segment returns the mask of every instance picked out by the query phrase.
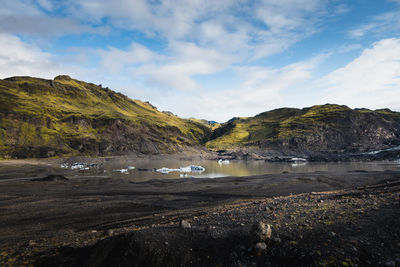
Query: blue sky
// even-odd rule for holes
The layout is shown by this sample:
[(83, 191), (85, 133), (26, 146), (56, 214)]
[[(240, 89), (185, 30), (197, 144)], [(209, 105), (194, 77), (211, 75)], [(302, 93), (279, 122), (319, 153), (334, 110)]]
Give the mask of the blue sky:
[(400, 112), (400, 0), (218, 0), (85, 0), (1, 0), (0, 11), (0, 78), (25, 75), (47, 78), (51, 79), (59, 74), (67, 74), (74, 78), (107, 86), (132, 98), (150, 102), (161, 110), (168, 110), (182, 117), (195, 117), (224, 122), (234, 116), (252, 116), (261, 112), (281, 107), (304, 107), (317, 104), (334, 103), (374, 109), (387, 107)]

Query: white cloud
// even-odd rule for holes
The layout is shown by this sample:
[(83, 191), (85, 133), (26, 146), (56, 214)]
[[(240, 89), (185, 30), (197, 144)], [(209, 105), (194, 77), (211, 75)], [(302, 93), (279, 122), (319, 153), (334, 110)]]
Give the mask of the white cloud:
[(150, 61), (160, 60), (163, 56), (157, 54), (148, 49), (142, 45), (133, 42), (127, 50), (123, 50), (112, 47), (110, 47), (106, 50), (99, 50), (98, 54), (100, 55), (102, 67), (111, 71), (112, 72), (116, 72), (130, 65), (135, 64), (142, 63), (146, 63)]
[(170, 56), (166, 57), (158, 56), (159, 62), (155, 63), (143, 64), (142, 66), (132, 69), (133, 74), (137, 77), (145, 77), (150, 84), (168, 89), (191, 90), (201, 90), (201, 88), (192, 77), (196, 75), (204, 75), (211, 74), (222, 71), (230, 66), (235, 60), (235, 58), (228, 54), (221, 53), (215, 50), (202, 48), (193, 43), (181, 42), (171, 42), (169, 50)]
[(201, 90), (200, 86), (196, 82), (193, 76), (213, 74), (229, 69), (233, 64), (245, 65), (252, 61), (282, 52), (295, 43), (317, 31), (318, 23), (326, 16), (328, 3), (324, 0), (292, 0), (270, 1), (230, 0), (220, 1), (206, 0), (202, 1), (192, 0), (163, 0), (159, 1), (131, 0), (117, 0), (112, 2), (104, 0), (90, 0), (84, 1), (68, 0), (65, 5), (68, 9), (67, 13), (78, 21), (100, 23), (103, 18), (107, 18), (116, 28), (137, 30), (146, 34), (150, 37), (165, 38), (167, 45), (164, 52), (156, 51), (164, 56), (161, 60), (151, 56), (151, 62), (147, 62), (147, 56), (156, 52), (142, 50), (146, 59), (142, 60), (132, 47), (125, 50), (111, 48), (100, 54), (103, 67), (107, 66), (114, 71), (128, 68), (136, 78), (140, 75), (145, 77), (151, 85), (173, 89), (188, 90)]
[[(1, 46), (0, 53), (0, 78), (5, 78), (15, 76), (28, 76), (52, 79), (56, 76), (62, 74), (66, 74), (79, 79), (95, 82), (104, 80), (104, 73), (99, 74), (84, 65), (84, 60), (68, 56), (69, 57), (59, 56), (43, 51), (34, 43), (30, 43), (24, 42), (19, 38), (9, 34), (0, 33), (0, 42)], [(79, 57), (79, 54), (73, 55)]]
[[(314, 68), (320, 63), (319, 57), (312, 60), (289, 65), (278, 69), (262, 67), (243, 67), (235, 68), (233, 75), (240, 76), (241, 81), (234, 88), (225, 88), (216, 92), (207, 92), (207, 93), (196, 91), (186, 95), (179, 97), (179, 101), (174, 100), (174, 96), (162, 99), (155, 98), (156, 103), (173, 111), (184, 117), (190, 117), (197, 113), (197, 117), (224, 122), (235, 116), (252, 116), (258, 113), (285, 105), (289, 97), (291, 97), (293, 88), (300, 90), (303, 84), (311, 79)], [(296, 96), (302, 95), (302, 91), (296, 91)]]
[(368, 36), (373, 35), (380, 36), (400, 30), (400, 17), (399, 15), (400, 9), (391, 12), (387, 12), (379, 15), (372, 18), (370, 22), (364, 24), (352, 29), (347, 34), (352, 38), (356, 39), (360, 39), (364, 37), (364, 36)]
[(222, 1), (165, 0), (159, 1), (129, 0), (117, 0), (112, 2), (104, 0), (91, 0), (85, 1), (69, 0), (67, 5), (71, 16), (82, 21), (92, 21), (99, 22), (103, 18), (108, 18), (116, 27), (138, 30), (152, 36), (160, 36), (165, 38), (170, 42), (193, 42), (202, 47), (208, 47), (222, 51), (237, 52), (245, 58), (259, 58), (283, 51), (290, 45), (315, 32), (319, 22), (322, 18), (326, 18), (328, 3), (324, 0), (293, 0), (271, 1), (230, 0)]
[(0, 34), (0, 42), (1, 46), (0, 53), (0, 75), (4, 78), (12, 76), (23, 75), (23, 76), (28, 75), (48, 78), (52, 78), (58, 73), (57, 71), (58, 67), (53, 63), (53, 59), (51, 54), (41, 51), (39, 48), (32, 44), (27, 44), (23, 42), (18, 38), (8, 34)]
[(374, 44), (372, 48), (365, 49), (360, 56), (342, 68), (336, 70), (319, 80), (318, 84), (323, 90), (319, 98), (319, 102), (332, 102), (349, 105), (353, 107), (359, 107), (380, 108), (387, 107), (399, 110), (400, 106), (399, 100), (400, 98), (400, 39), (384, 39)]
[(41, 8), (46, 9), (44, 10), (51, 11), (53, 9), (53, 5), (51, 1), (49, 0), (37, 0), (37, 1)]
[[(79, 21), (72, 18), (60, 16), (50, 16), (46, 14), (36, 5), (32, 1), (12, 0), (3, 0), (0, 9), (0, 32), (19, 35), (26, 35), (36, 37), (41, 37), (60, 36), (68, 34), (95, 33), (93, 34), (104, 34), (108, 32), (108, 27), (97, 27), (95, 28), (87, 24), (83, 24)], [(49, 11), (53, 9), (53, 3), (47, 0), (38, 1), (40, 7), (45, 10)]]

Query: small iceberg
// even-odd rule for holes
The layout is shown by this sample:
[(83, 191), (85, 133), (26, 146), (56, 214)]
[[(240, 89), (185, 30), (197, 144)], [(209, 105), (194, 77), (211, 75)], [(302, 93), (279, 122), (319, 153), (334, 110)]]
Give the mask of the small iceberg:
[(363, 154), (371, 155), (375, 155), (380, 153), (383, 152), (387, 152), (400, 150), (400, 146), (396, 146), (394, 147), (393, 147), (386, 149), (374, 151), (362, 153)]
[(204, 172), (205, 170), (205, 168), (201, 166), (191, 165), (190, 166), (184, 167), (182, 167), (178, 169), (172, 169), (164, 167), (162, 168), (156, 169), (156, 172), (161, 172), (159, 173), (167, 174), (171, 172), (179, 172), (183, 173), (196, 172)]
[(62, 163), (61, 165), (60, 163), (60, 168), (64, 168), (65, 169), (69, 168), (69, 167), (68, 163)]
[(95, 168), (99, 167), (99, 164), (92, 163), (88, 163), (76, 162), (70, 165), (68, 163), (64, 163), (60, 164), (60, 167), (64, 169), (66, 169), (70, 168), (72, 170), (89, 170), (91, 168)]
[(182, 167), (180, 168), (180, 172), (182, 172), (187, 173), (192, 171), (191, 168), (191, 166), (186, 166), (188, 167)]
[(299, 167), (307, 165), (307, 162), (304, 162), (298, 161), (296, 162), (292, 162), (291, 165), (293, 167)]
[(289, 158), (289, 162), (295, 162), (293, 163), (300, 162), (307, 162), (307, 159), (298, 157), (294, 157), (290, 159)]
[(114, 169), (113, 172), (118, 172), (122, 174), (129, 174), (128, 169)]
[(77, 170), (75, 169), (82, 170), (89, 170), (89, 167), (90, 165), (86, 163), (82, 163), (76, 162), (77, 163), (73, 163), (70, 168), (73, 170)]
[(156, 172), (159, 172), (163, 174), (167, 174), (171, 172), (178, 172), (181, 170), (179, 169), (172, 169), (164, 167), (162, 168), (156, 169)]
[(192, 172), (204, 172), (205, 170), (205, 168), (201, 166), (199, 166), (191, 165), (190, 167)]
[(219, 159), (218, 162), (219, 165), (225, 165), (230, 164), (230, 161), (226, 159), (225, 160), (221, 159)]

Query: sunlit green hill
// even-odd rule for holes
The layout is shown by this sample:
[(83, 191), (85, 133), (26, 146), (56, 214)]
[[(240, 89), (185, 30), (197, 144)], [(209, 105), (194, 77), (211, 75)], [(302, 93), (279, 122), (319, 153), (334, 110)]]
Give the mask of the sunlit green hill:
[(282, 108), (262, 113), (254, 117), (246, 118), (233, 118), (214, 131), (210, 141), (206, 143), (206, 147), (213, 150), (217, 150), (241, 148), (257, 148), (263, 150), (273, 149), (278, 150), (305, 151), (348, 152), (355, 152), (366, 151), (384, 148), (400, 144), (400, 113), (391, 111), (387, 109), (373, 111), (366, 109), (351, 109), (346, 106), (327, 104), (302, 109)]
[(201, 149), (201, 144), (211, 135), (211, 127), (199, 122), (179, 118), (168, 112), (161, 112), (149, 103), (131, 99), (121, 94), (101, 86), (72, 79), (68, 76), (59, 76), (52, 80), (27, 77), (12, 77), (0, 81), (0, 157), (7, 158), (42, 157), (83, 154), (88, 155), (105, 155), (131, 152), (148, 154), (169, 153), (178, 152), (190, 148)]

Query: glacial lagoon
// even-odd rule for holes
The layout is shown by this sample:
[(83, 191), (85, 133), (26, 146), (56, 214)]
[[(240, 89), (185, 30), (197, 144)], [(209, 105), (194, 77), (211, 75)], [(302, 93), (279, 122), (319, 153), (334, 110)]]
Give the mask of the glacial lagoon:
[[(260, 161), (245, 161), (231, 160), (222, 164), (216, 160), (202, 160), (150, 159), (127, 159), (114, 158), (99, 164), (93, 164), (90, 159), (72, 166), (75, 162), (63, 165), (59, 163), (51, 165), (35, 164), (25, 164), (24, 166), (5, 164), (0, 164), (0, 182), (15, 180), (25, 180), (38, 177), (42, 177), (51, 174), (61, 174), (71, 179), (80, 177), (107, 178), (123, 178), (135, 182), (147, 181), (154, 179), (182, 179), (205, 178), (217, 178), (231, 176), (253, 176), (267, 174), (294, 173), (331, 172), (339, 173), (373, 171), (400, 170), (400, 162), (341, 162), (337, 163), (331, 162), (326, 163), (322, 162), (276, 163)], [(204, 171), (186, 171), (182, 172), (178, 169), (191, 167), (189, 166), (199, 166), (204, 167)], [(166, 172), (156, 171), (164, 168), (171, 169), (171, 172)], [(85, 163), (80, 166), (76, 167), (80, 163)]]

